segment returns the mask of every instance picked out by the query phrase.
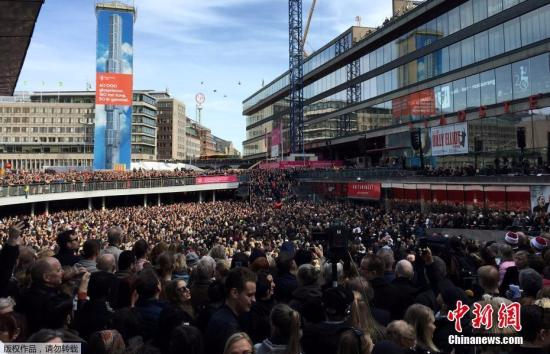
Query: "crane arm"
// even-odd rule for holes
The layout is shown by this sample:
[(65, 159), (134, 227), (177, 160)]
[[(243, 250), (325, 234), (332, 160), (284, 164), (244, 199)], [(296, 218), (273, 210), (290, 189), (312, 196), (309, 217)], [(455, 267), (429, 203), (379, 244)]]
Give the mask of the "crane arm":
[(316, 0), (313, 0), (309, 11), (305, 29), (304, 32), (302, 41), (301, 46), (304, 57), (308, 56), (305, 50), (305, 45), (307, 38), (311, 21), (314, 10), (316, 4)]

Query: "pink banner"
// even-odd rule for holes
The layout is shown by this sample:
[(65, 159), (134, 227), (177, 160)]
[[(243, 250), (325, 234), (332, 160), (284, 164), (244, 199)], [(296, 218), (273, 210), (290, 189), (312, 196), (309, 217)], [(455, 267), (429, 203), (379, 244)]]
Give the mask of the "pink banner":
[(238, 182), (238, 177), (234, 175), (229, 175), (227, 176), (209, 176), (197, 177), (196, 180), (196, 184), (202, 184), (221, 183), (231, 183)]
[(281, 140), (280, 128), (274, 128), (271, 133), (271, 142), (272, 146), (279, 145)]

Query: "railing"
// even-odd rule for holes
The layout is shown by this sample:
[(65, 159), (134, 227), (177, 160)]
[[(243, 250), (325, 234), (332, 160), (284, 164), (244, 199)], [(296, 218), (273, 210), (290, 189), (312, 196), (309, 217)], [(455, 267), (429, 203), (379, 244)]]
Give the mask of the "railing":
[(369, 169), (354, 169), (332, 170), (316, 170), (298, 171), (295, 177), (302, 179), (339, 179), (344, 180), (362, 178), (403, 178), (415, 176), (415, 171), (387, 168), (373, 168)]
[(140, 189), (167, 187), (173, 187), (191, 185), (195, 185), (196, 177), (178, 177), (176, 178), (133, 179), (128, 180), (106, 181), (76, 182), (55, 183), (47, 184), (28, 184), (28, 193), (26, 190), (27, 186), (23, 185), (7, 186), (0, 186), (0, 197), (13, 197), (29, 195), (40, 195), (54, 193), (83, 192), (105, 190)]
[(505, 175), (475, 176), (426, 176), (418, 173), (418, 171), (394, 169), (375, 168), (371, 169), (335, 170), (322, 170), (298, 171), (295, 178), (322, 181), (322, 180), (339, 181), (347, 181), (356, 180), (359, 178), (367, 180), (370, 179), (378, 179), (382, 182), (433, 183), (441, 182), (450, 183), (477, 183), (518, 184), (529, 185), (550, 184), (550, 175)]

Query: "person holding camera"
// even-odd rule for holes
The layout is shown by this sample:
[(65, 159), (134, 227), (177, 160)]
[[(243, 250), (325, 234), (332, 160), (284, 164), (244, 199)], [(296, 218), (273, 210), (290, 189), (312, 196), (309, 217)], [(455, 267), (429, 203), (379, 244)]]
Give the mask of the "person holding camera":
[(350, 329), (349, 319), (351, 312), (351, 305), (354, 299), (352, 291), (343, 287), (339, 286), (324, 290), (322, 299), (326, 320), (322, 322), (309, 324), (304, 329), (302, 340), (302, 349), (305, 354), (333, 354), (337, 352), (341, 335), (348, 329)]

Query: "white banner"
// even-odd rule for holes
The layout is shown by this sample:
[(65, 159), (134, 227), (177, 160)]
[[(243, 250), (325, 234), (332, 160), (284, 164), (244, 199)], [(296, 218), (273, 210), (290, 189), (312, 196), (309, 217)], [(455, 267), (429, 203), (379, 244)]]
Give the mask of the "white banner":
[(271, 157), (279, 157), (279, 145), (272, 145), (271, 148)]
[(460, 154), (464, 154), (468, 153), (468, 135), (467, 122), (437, 127), (432, 127), (430, 131), (430, 136), (432, 151), (432, 156), (440, 156)]

